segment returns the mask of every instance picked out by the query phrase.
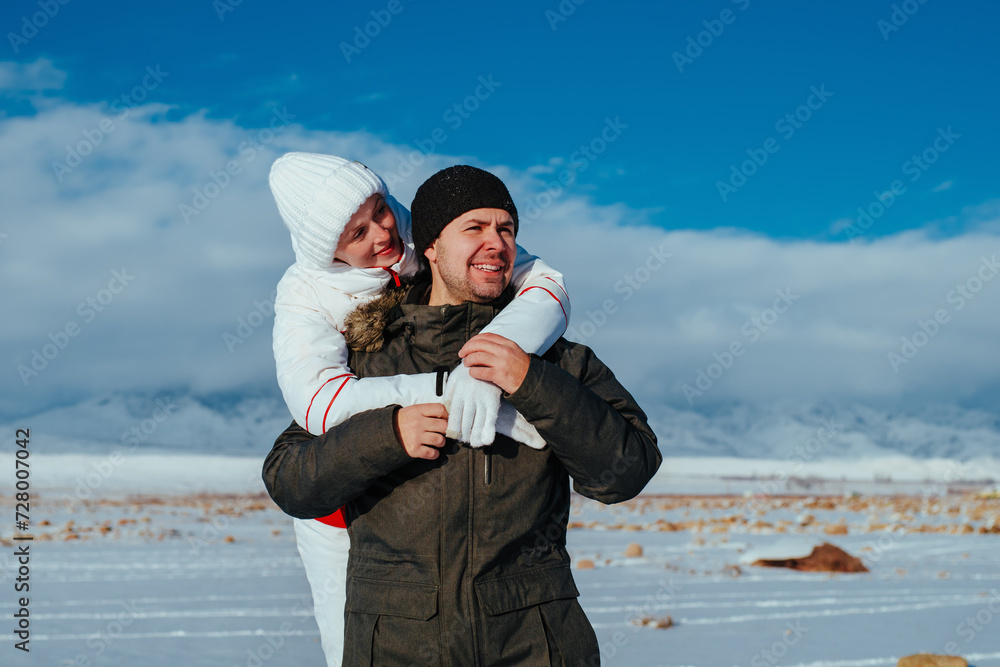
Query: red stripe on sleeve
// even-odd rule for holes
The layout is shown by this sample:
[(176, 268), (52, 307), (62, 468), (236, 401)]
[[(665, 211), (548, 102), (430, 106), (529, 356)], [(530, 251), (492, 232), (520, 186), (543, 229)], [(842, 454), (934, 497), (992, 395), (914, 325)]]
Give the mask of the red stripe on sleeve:
[(533, 286), (525, 288), (517, 295), (520, 296), (532, 289), (541, 289), (550, 295), (554, 299), (558, 302), (562, 311), (568, 327), (568, 318), (565, 309), (562, 304), (560, 300), (549, 290), (543, 287), (537, 286)]
[(570, 296), (566, 293), (565, 289), (556, 281), (552, 278), (547, 276), (544, 278), (547, 279), (553, 282), (563, 293), (566, 297), (568, 300)]
[(339, 394), (344, 387), (354, 376), (350, 376), (352, 377), (347, 377), (341, 385), (336, 392), (334, 396), (331, 400), (324, 414), (322, 425), (324, 434), (326, 430), (326, 420), (333, 403), (336, 399)]
[(344, 377), (352, 375), (350, 374), (344, 374), (331, 378), (324, 382), (314, 395), (311, 400), (306, 412), (305, 419), (306, 423), (302, 426), (308, 431), (308, 423), (309, 413), (316, 397), (328, 383), (332, 381)]

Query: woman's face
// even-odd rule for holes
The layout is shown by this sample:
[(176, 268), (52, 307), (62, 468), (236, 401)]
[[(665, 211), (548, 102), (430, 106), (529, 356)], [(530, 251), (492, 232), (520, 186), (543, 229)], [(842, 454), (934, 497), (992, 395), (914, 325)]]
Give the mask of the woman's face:
[(389, 267), (401, 259), (403, 250), (401, 241), (396, 228), (396, 219), (382, 195), (374, 194), (354, 213), (341, 236), (333, 258), (357, 268)]

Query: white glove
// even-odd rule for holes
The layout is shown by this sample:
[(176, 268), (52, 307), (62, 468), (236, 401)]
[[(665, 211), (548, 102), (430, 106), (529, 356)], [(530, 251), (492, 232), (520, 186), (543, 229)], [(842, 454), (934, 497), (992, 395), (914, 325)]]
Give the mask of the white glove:
[(447, 408), (449, 415), (446, 437), (468, 443), (475, 448), (492, 444), (495, 438), (497, 418), (501, 400), (501, 389), (494, 384), (471, 377), (468, 368), (461, 362), (448, 376), (443, 398), (443, 402)]
[(533, 425), (529, 422), (506, 400), (502, 399), (496, 423), (496, 431), (532, 448), (540, 450), (546, 446), (546, 442), (540, 435)]

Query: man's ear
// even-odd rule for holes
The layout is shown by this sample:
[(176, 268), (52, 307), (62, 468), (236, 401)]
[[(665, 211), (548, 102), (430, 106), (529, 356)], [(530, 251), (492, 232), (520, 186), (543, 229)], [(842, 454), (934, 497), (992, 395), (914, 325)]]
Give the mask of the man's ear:
[(436, 248), (437, 238), (429, 247), (425, 249), (424, 254), (428, 261), (432, 264), (436, 263)]

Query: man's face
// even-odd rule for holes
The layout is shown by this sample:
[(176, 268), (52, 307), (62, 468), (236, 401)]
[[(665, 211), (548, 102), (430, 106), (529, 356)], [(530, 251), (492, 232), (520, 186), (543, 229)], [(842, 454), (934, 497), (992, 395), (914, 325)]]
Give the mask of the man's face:
[(352, 216), (340, 238), (333, 258), (358, 268), (387, 267), (399, 261), (402, 255), (402, 244), (397, 230), (394, 216), (384, 198), (378, 194), (372, 194)]
[(459, 304), (468, 301), (483, 303), (497, 298), (510, 282), (516, 253), (513, 218), (506, 210), (483, 208), (468, 211), (447, 225), (425, 254), (430, 263), (433, 279), (430, 305)]

